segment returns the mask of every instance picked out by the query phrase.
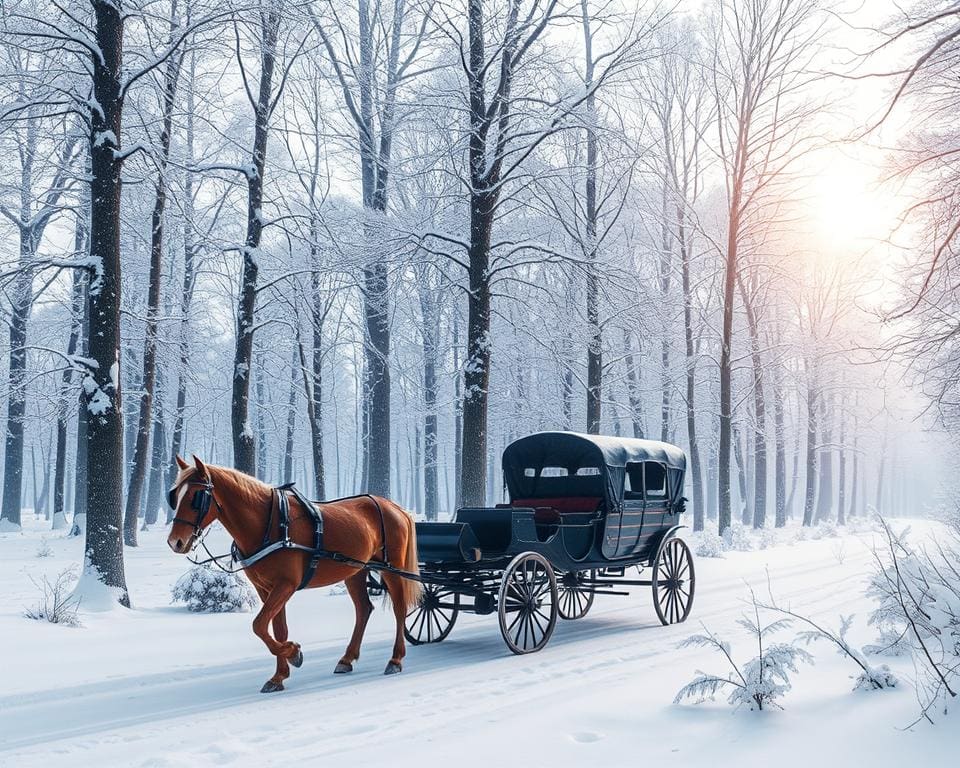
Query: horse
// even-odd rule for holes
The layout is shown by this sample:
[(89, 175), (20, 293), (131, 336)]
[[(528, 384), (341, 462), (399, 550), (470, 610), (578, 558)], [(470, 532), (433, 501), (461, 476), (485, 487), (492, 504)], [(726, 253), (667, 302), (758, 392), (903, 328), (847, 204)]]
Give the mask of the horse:
[[(392, 501), (368, 495), (322, 503), (323, 549), (341, 554), (344, 558), (315, 560), (303, 549), (279, 548), (244, 569), (260, 597), (263, 605), (253, 622), (253, 631), (276, 658), (276, 673), (262, 686), (261, 693), (282, 691), (291, 666), (300, 667), (304, 661), (300, 644), (289, 640), (285, 606), (307, 577), (310, 565), (317, 565), (304, 588), (315, 588), (344, 582), (355, 608), (355, 626), (347, 648), (334, 669), (335, 674), (349, 673), (360, 656), (360, 644), (373, 607), (367, 592), (368, 569), (362, 565), (373, 561), (389, 563), (393, 568), (412, 574), (419, 574), (415, 525), (411, 516)], [(205, 464), (194, 454), (192, 466), (177, 455), (179, 471), (169, 497), (176, 515), (166, 543), (175, 554), (187, 554), (195, 548), (206, 528), (217, 518), (233, 539), (236, 551), (247, 557), (261, 549), (266, 541), (281, 541), (280, 518), (276, 511), (277, 491), (270, 486), (235, 469)], [(391, 657), (383, 674), (400, 673), (405, 654), (404, 631), (405, 615), (421, 600), (422, 586), (419, 581), (384, 571), (381, 578), (396, 619), (396, 635)], [(307, 549), (314, 545), (314, 518), (294, 493), (289, 500), (289, 539)]]

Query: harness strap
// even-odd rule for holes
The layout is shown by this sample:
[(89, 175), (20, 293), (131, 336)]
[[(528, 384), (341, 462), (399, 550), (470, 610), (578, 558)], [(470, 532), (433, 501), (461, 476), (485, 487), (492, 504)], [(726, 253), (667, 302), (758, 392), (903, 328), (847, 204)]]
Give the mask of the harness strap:
[[(382, 564), (364, 561), (324, 548), (324, 521), (321, 507), (304, 496), (291, 482), (274, 488), (275, 493), (271, 495), (271, 504), (262, 546), (249, 556), (245, 556), (234, 541), (231, 550), (232, 558), (242, 569), (246, 569), (277, 551), (288, 549), (308, 553), (310, 557), (297, 591), (306, 588), (313, 579), (320, 560), (331, 560), (358, 568), (371, 568), (379, 570), (397, 571), (389, 564), (384, 515), (381, 506), (376, 498), (368, 493), (345, 498), (367, 497), (374, 503), (379, 516), (381, 539)], [(314, 526), (313, 547), (306, 546), (293, 541), (289, 536), (290, 518), (288, 492), (292, 493), (308, 515), (312, 518)], [(274, 504), (276, 502), (280, 539), (273, 542), (269, 542)]]

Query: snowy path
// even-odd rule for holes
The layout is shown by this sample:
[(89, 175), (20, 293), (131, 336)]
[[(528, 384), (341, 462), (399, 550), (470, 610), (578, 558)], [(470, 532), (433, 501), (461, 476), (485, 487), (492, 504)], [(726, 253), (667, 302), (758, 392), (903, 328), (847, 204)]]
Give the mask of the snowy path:
[[(843, 750), (878, 730), (850, 711), (875, 706), (884, 719), (878, 729), (890, 739), (879, 764), (895, 765), (897, 756), (907, 757), (918, 736), (896, 730), (912, 720), (912, 694), (906, 690), (866, 698), (850, 692), (849, 669), (824, 646), (814, 648), (819, 665), (800, 675), (786, 712), (761, 716), (761, 727), (744, 730), (756, 716), (732, 712), (724, 706), (674, 707), (669, 702), (697, 668), (722, 669), (721, 661), (700, 649), (677, 649), (677, 644), (704, 623), (730, 640), (741, 657), (752, 652), (734, 625), (748, 594), (746, 583), (765, 593), (768, 568), (779, 601), (835, 624), (838, 613), (867, 613), (861, 585), (872, 559), (867, 546), (848, 536), (841, 559), (837, 540), (813, 541), (714, 560), (698, 559), (698, 587), (694, 614), (686, 625), (661, 628), (654, 614), (648, 589), (637, 588), (629, 598), (599, 598), (585, 620), (560, 623), (546, 650), (526, 657), (511, 656), (502, 643), (494, 617), (461, 616), (449, 639), (438, 645), (409, 648), (403, 675), (386, 679), (380, 674), (390, 651), (391, 621), (381, 610), (371, 622), (358, 670), (348, 677), (330, 674), (348, 636), (353, 614), (347, 597), (306, 593), (295, 598), (289, 622), (292, 638), (304, 644), (305, 665), (290, 678), (287, 691), (267, 697), (256, 692), (272, 670), (271, 660), (248, 629), (251, 615), (197, 616), (163, 607), (167, 596), (157, 589), (137, 601), (145, 607), (127, 614), (91, 618), (82, 630), (35, 626), (3, 610), (0, 621), (3, 632), (19, 630), (3, 657), (19, 659), (10, 677), (14, 687), (0, 694), (0, 765), (86, 764), (85, 756), (101, 765), (188, 766), (203, 764), (272, 765), (303, 758), (310, 764), (348, 755), (357, 764), (372, 764), (395, 754), (402, 764), (505, 764), (554, 765), (605, 759), (612, 765), (644, 765), (680, 752), (711, 761), (710, 733), (748, 750), (758, 746), (773, 723), (798, 725), (824, 706), (838, 708), (835, 723), (859, 722), (862, 732)], [(184, 564), (161, 551), (154, 535), (131, 559), (131, 584), (143, 568), (157, 584), (172, 582)], [(793, 737), (802, 753), (847, 741), (830, 739), (811, 743), (801, 736), (811, 726), (805, 723)]]

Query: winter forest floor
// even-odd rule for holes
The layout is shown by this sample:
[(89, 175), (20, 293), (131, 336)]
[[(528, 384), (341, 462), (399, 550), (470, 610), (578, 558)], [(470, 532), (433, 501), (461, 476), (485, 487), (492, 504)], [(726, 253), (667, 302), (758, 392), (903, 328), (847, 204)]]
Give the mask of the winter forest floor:
[[(261, 695), (258, 688), (272, 673), (274, 663), (250, 629), (252, 614), (198, 615), (170, 605), (170, 589), (189, 564), (168, 551), (162, 526), (141, 535), (141, 547), (127, 551), (127, 576), (135, 609), (82, 614), (83, 627), (71, 628), (24, 619), (23, 610), (37, 602), (35, 581), (80, 561), (82, 541), (39, 530), (47, 524), (28, 520), (23, 534), (0, 534), (0, 656), (3, 670), (0, 691), (0, 767), (265, 765), (556, 766), (717, 765), (854, 766), (954, 765), (960, 742), (955, 715), (935, 724), (912, 724), (918, 715), (909, 657), (886, 659), (903, 683), (896, 690), (852, 693), (854, 666), (822, 641), (810, 647), (817, 664), (800, 668), (782, 711), (733, 711), (722, 694), (714, 703), (673, 705), (674, 694), (700, 670), (727, 674), (722, 658), (708, 649), (676, 647), (703, 624), (732, 643), (735, 658), (755, 656), (749, 637), (735, 624), (753, 587), (765, 595), (768, 572), (779, 603), (836, 627), (840, 614), (857, 614), (851, 636), (858, 646), (874, 640), (875, 632), (865, 623), (872, 604), (864, 595), (864, 579), (872, 570), (874, 533), (869, 530), (713, 558), (697, 557), (697, 596), (690, 620), (682, 626), (660, 627), (647, 589), (635, 588), (630, 597), (600, 597), (584, 620), (560, 623), (544, 651), (521, 658), (508, 653), (493, 617), (461, 616), (449, 639), (438, 645), (409, 648), (402, 676), (382, 677), (394, 630), (386, 612), (378, 609), (369, 625), (363, 656), (352, 676), (331, 674), (352, 628), (352, 605), (346, 595), (319, 591), (297, 595), (289, 610), (290, 638), (302, 643), (306, 661), (281, 694)], [(37, 558), (43, 537), (53, 554)], [(930, 532), (930, 523), (915, 523), (918, 535)], [(780, 633), (788, 640), (800, 627)]]

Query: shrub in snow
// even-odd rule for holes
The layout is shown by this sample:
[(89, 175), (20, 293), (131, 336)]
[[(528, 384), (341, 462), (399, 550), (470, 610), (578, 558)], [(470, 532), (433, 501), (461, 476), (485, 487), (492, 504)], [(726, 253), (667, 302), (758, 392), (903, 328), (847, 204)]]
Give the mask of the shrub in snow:
[(53, 551), (46, 537), (41, 537), (36, 553), (36, 558), (45, 558), (53, 556)]
[(31, 577), (31, 580), (40, 591), (40, 599), (37, 605), (24, 611), (24, 616), (29, 619), (74, 627), (82, 626), (78, 613), (80, 602), (77, 598), (71, 595), (71, 587), (76, 578), (76, 569), (72, 567), (60, 572), (52, 583), (45, 575), (40, 583)]
[(721, 690), (729, 690), (728, 702), (738, 708), (745, 705), (751, 710), (762, 710), (781, 706), (776, 702), (791, 689), (789, 674), (798, 672), (798, 663), (813, 663), (813, 656), (793, 643), (765, 643), (767, 636), (789, 626), (791, 621), (783, 619), (764, 625), (760, 623), (759, 606), (754, 599), (754, 619), (745, 615), (737, 622), (752, 634), (758, 646), (758, 655), (745, 663), (739, 663), (732, 657), (730, 645), (705, 629), (705, 633), (692, 636), (682, 643), (681, 647), (697, 646), (714, 648), (724, 656), (730, 668), (727, 675), (708, 674), (698, 670), (696, 677), (679, 691), (673, 700), (675, 704), (691, 698), (697, 703), (713, 698)]
[(251, 610), (258, 604), (258, 596), (246, 580), (236, 574), (229, 573), (204, 566), (195, 566), (178, 579), (172, 590), (172, 598), (174, 603), (185, 603), (190, 611), (199, 612), (235, 612)]
[(740, 523), (732, 523), (722, 534), (723, 539), (726, 550), (735, 551), (752, 551), (753, 545), (748, 529)]
[(930, 543), (929, 547), (914, 549), (907, 540), (909, 529), (897, 534), (881, 519), (885, 542), (884, 553), (875, 552), (878, 567), (870, 583), (869, 592), (879, 603), (869, 620), (881, 631), (882, 638), (903, 638), (912, 650), (918, 671), (915, 683), (922, 705), (922, 716), (929, 719), (933, 711), (947, 711), (947, 703), (960, 695), (960, 525), (956, 525)]
[(873, 690), (898, 687), (898, 680), (887, 664), (883, 664), (878, 667), (868, 667), (856, 678), (854, 690)]
[(709, 528), (695, 534), (696, 539), (695, 548), (696, 555), (703, 557), (720, 558), (724, 556), (725, 545), (723, 539), (714, 528)]
[(887, 665), (875, 668), (870, 665), (863, 654), (848, 643), (847, 635), (853, 622), (853, 616), (840, 616), (840, 628), (835, 632), (820, 625), (809, 618), (788, 610), (773, 605), (771, 609), (779, 611), (806, 624), (810, 629), (799, 633), (797, 639), (808, 644), (820, 640), (825, 640), (833, 644), (837, 649), (839, 654), (853, 661), (860, 669), (853, 690), (877, 690), (896, 687), (898, 681)]
[(832, 521), (822, 521), (813, 528), (811, 536), (814, 540), (818, 540), (826, 538), (836, 538), (839, 534), (836, 524)]
[(777, 546), (780, 542), (779, 532), (773, 528), (764, 528), (759, 531), (758, 542), (759, 549), (766, 549), (770, 547)]

